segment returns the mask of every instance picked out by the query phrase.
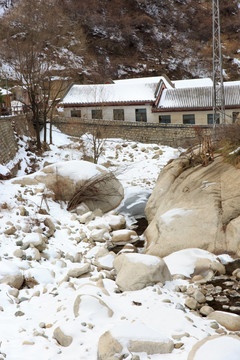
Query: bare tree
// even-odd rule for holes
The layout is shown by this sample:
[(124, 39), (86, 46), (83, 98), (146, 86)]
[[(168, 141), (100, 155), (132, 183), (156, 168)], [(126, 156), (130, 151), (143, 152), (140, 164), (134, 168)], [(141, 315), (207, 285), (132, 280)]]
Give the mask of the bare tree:
[(43, 121), (46, 136), (46, 119), (49, 113), (56, 104), (60, 93), (65, 85), (63, 81), (59, 83), (58, 89), (53, 92), (53, 85), (56, 73), (59, 73), (61, 69), (66, 68), (66, 64), (71, 68), (71, 64), (68, 53), (67, 48), (70, 42), (71, 33), (69, 31), (69, 27), (65, 18), (59, 7), (54, 6), (56, 5), (55, 0), (43, 1), (39, 0), (31, 1), (23, 0), (3, 17), (1, 24), (1, 42), (2, 56), (10, 69), (15, 82), (25, 87), (28, 93), (29, 103), (25, 104), (32, 113), (32, 119), (36, 129), (37, 139), (37, 148), (41, 149), (40, 134), (40, 127)]

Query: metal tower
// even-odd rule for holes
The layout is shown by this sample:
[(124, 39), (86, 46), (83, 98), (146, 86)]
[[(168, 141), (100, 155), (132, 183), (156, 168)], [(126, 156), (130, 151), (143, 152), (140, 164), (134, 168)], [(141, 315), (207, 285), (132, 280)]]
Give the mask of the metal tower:
[(219, 115), (219, 119), (220, 123), (225, 124), (225, 107), (224, 88), (223, 83), (222, 60), (221, 38), (220, 27), (220, 19), (219, 0), (212, 0), (212, 16), (213, 48), (213, 126), (215, 127)]

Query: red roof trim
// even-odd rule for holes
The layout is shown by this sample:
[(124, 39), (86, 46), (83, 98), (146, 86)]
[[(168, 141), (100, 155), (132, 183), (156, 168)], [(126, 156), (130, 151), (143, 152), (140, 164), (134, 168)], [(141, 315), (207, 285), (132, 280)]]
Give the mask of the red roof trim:
[(95, 107), (114, 106), (124, 106), (143, 105), (152, 105), (155, 103), (152, 101), (141, 101), (137, 102), (116, 102), (98, 103), (81, 103), (63, 104), (59, 104), (59, 107), (69, 108), (70, 107)]
[[(153, 113), (158, 112), (181, 112), (198, 111), (210, 111), (214, 109), (211, 107), (204, 107), (202, 108), (153, 108), (152, 111)], [(240, 105), (235, 105), (231, 106), (225, 106), (225, 109), (239, 109), (240, 107)]]

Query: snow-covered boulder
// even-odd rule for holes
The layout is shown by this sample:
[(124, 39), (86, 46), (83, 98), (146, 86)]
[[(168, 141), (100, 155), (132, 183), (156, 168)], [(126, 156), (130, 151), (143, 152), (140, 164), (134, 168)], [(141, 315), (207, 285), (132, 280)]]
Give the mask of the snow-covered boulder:
[(70, 161), (65, 161), (44, 167), (42, 170), (35, 173), (12, 181), (15, 184), (20, 184), (25, 186), (30, 185), (35, 185), (44, 184), (49, 191), (51, 191), (53, 198), (57, 200), (69, 201), (75, 193), (88, 180), (106, 175), (106, 179), (101, 182), (94, 184), (94, 190), (97, 196), (90, 196), (84, 199), (84, 202), (91, 211), (99, 208), (104, 212), (110, 211), (119, 205), (123, 198), (123, 187), (113, 174), (107, 177), (109, 173), (105, 167), (82, 160), (74, 160)]
[(164, 354), (171, 353), (174, 347), (173, 341), (169, 339), (163, 334), (159, 333), (139, 322), (128, 324), (119, 324), (109, 331), (105, 332), (99, 339), (98, 346), (98, 360), (116, 360), (121, 359), (126, 356), (133, 352), (136, 353), (147, 353), (148, 355), (157, 354)]
[(112, 237), (111, 242), (115, 245), (124, 245), (127, 243), (133, 243), (139, 240), (137, 233), (133, 230), (127, 229), (122, 229), (120, 230), (116, 230), (112, 232)]
[(191, 161), (191, 156), (180, 156), (178, 159), (174, 160), (163, 169), (160, 174), (155, 188), (147, 204), (145, 211), (149, 224), (145, 232), (145, 235), (147, 239), (148, 247), (153, 243), (160, 244), (161, 248), (160, 256), (163, 257), (182, 249), (192, 247), (201, 248), (213, 252), (234, 252), (240, 255), (239, 221), (240, 207), (239, 203), (240, 191), (239, 182), (240, 170), (228, 164), (219, 156), (210, 164), (204, 167), (200, 164), (196, 166), (192, 166)]
[(159, 282), (164, 283), (168, 281), (172, 280), (172, 278), (168, 268), (165, 262), (161, 258), (149, 255), (142, 254), (136, 253), (130, 254), (122, 254), (116, 257), (113, 264), (116, 271), (117, 272), (116, 283), (122, 291), (130, 291), (143, 289), (145, 287)]
[[(194, 248), (190, 248), (177, 251), (163, 258), (168, 267), (172, 275), (178, 274), (179, 275), (183, 275), (187, 277), (191, 277), (195, 275), (202, 275), (202, 277), (207, 277), (210, 273), (215, 274), (225, 274), (225, 269), (224, 265), (220, 263), (217, 256), (205, 250)], [(159, 245), (155, 245), (151, 248), (150, 246), (148, 253), (151, 253), (151, 249), (158, 248)], [(155, 251), (154, 254), (156, 255), (160, 253)]]
[(0, 283), (4, 283), (9, 285), (14, 288), (19, 289), (20, 289), (23, 283), (24, 279), (22, 272), (20, 271), (18, 267), (11, 262), (6, 260), (2, 260), (1, 262), (0, 260)]
[(203, 340), (197, 342), (193, 347), (188, 356), (187, 360), (200, 360), (204, 359), (211, 360), (238, 360), (240, 356), (240, 338), (236, 336), (232, 335), (215, 335), (204, 338)]

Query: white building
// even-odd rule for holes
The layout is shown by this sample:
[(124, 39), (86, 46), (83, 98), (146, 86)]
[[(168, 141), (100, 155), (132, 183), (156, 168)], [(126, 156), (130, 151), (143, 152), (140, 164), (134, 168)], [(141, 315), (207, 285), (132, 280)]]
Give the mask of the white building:
[[(212, 92), (213, 86), (211, 78), (172, 81), (166, 76), (159, 76), (155, 77), (150, 77), (120, 80), (116, 80), (109, 84), (87, 85), (72, 85), (60, 103), (65, 117), (77, 117), (85, 119), (122, 120), (130, 122), (140, 121), (153, 123), (194, 124), (211, 124), (213, 119), (212, 104)], [(240, 81), (224, 82), (225, 96), (226, 122), (233, 122), (240, 117)]]

